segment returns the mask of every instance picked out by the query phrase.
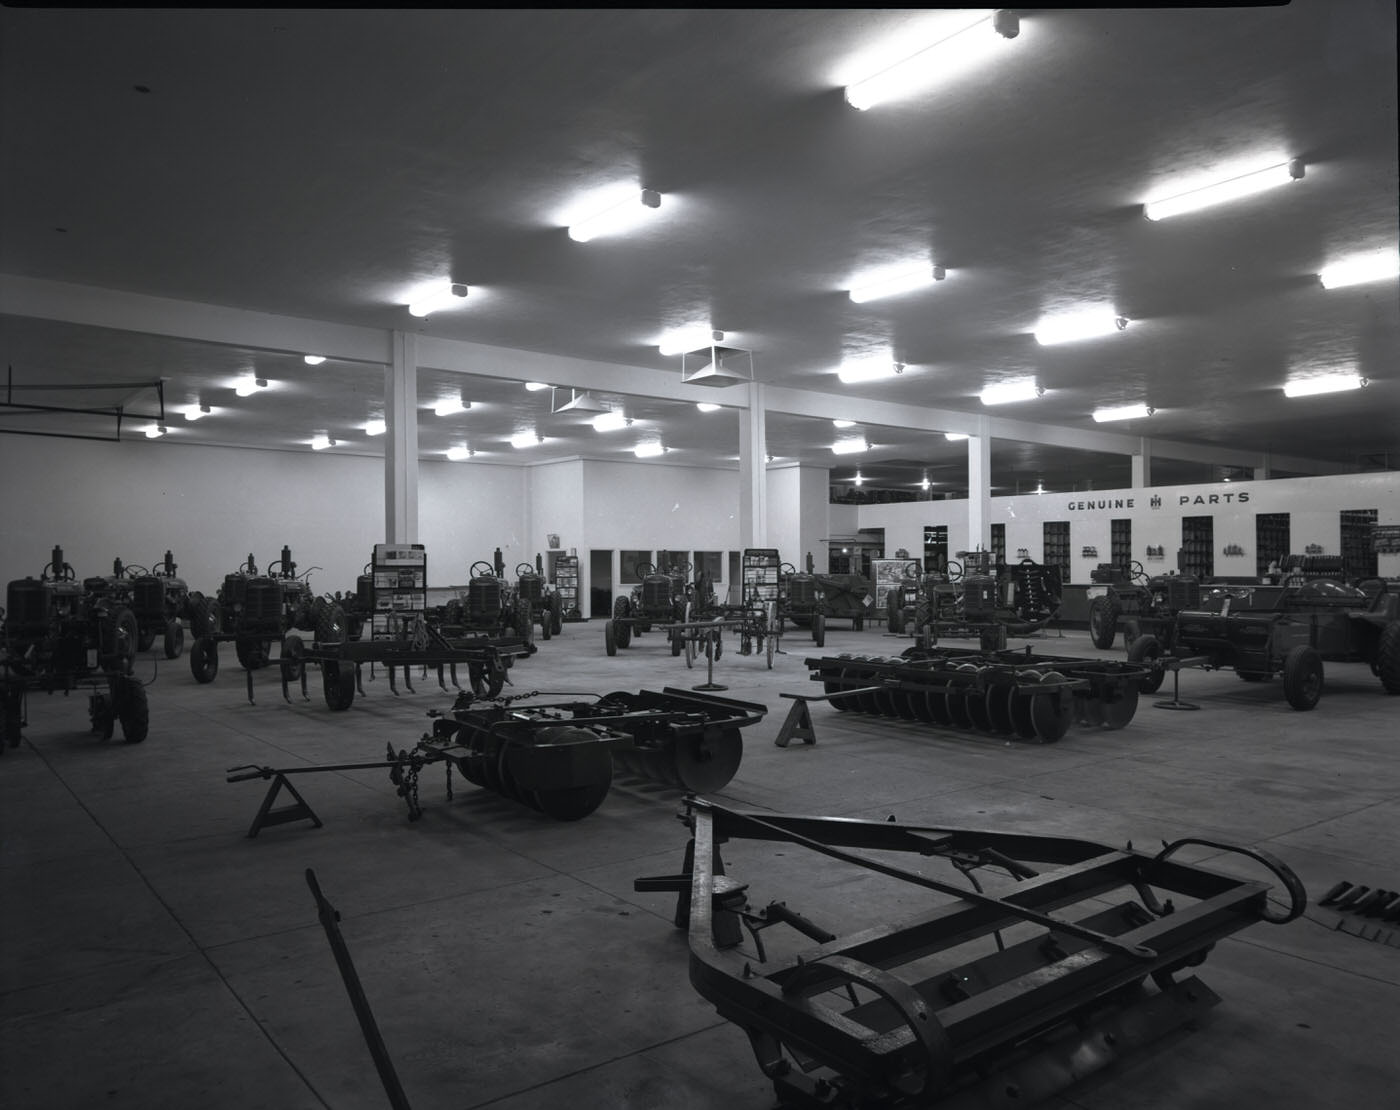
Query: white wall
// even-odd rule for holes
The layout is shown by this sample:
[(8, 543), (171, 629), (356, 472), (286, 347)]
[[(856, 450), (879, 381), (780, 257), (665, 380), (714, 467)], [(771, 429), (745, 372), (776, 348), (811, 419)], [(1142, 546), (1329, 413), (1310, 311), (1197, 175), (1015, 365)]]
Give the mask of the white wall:
[[(533, 564), (536, 551), (529, 534), (527, 508), (528, 481), (525, 468), (465, 462), (419, 462), (419, 539), (427, 551), (429, 585), (436, 586), (463, 585), (468, 582), (470, 566), (480, 560), (492, 565), (495, 548), (500, 547), (507, 577), (514, 578), (513, 570), (520, 561)], [(381, 494), (378, 527), (383, 530)], [(383, 464), (375, 460), (383, 485)]]
[[(1012, 561), (1021, 547), (1037, 562), (1043, 558), (1043, 522), (1070, 521), (1072, 583), (1087, 583), (1096, 563), (1109, 561), (1109, 522), (1116, 518), (1132, 519), (1132, 555), (1151, 573), (1175, 568), (1184, 516), (1212, 516), (1215, 574), (1225, 576), (1251, 576), (1255, 570), (1255, 515), (1289, 512), (1291, 552), (1302, 553), (1306, 545), (1319, 544), (1325, 554), (1340, 555), (1340, 510), (1377, 509), (1379, 524), (1400, 524), (1400, 472), (1383, 472), (1238, 483), (1227, 483), (992, 498), (990, 523), (1005, 523), (1007, 558)], [(924, 525), (948, 524), (950, 553), (967, 548), (967, 501), (956, 500), (858, 506), (858, 527), (884, 527), (887, 553), (904, 546), (913, 554), (921, 551)], [(1400, 555), (1379, 555), (1379, 573), (1389, 576), (1400, 575)], [(1225, 557), (1222, 550), (1231, 543), (1244, 548), (1244, 557)], [(1149, 545), (1165, 548), (1164, 558), (1148, 560), (1145, 551)], [(1097, 547), (1098, 557), (1081, 556), (1084, 546)]]

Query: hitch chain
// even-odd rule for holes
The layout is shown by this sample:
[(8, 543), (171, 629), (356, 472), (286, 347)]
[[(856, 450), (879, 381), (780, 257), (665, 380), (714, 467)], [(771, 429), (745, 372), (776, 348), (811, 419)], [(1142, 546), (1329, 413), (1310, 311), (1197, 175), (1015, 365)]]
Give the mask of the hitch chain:
[(423, 763), (422, 759), (404, 750), (395, 753), (391, 745), (388, 745), (388, 759), (395, 764), (390, 771), (390, 780), (396, 786), (398, 795), (407, 803), (410, 821), (415, 821), (421, 817), (422, 811), (419, 801), (418, 780)]

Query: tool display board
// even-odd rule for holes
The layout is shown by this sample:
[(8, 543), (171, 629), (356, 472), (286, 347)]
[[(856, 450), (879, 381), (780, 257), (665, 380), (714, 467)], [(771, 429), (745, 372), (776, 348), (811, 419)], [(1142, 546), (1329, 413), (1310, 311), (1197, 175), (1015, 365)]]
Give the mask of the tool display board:
[(426, 551), (422, 544), (383, 544), (375, 544), (371, 565), (374, 609), (370, 624), (372, 641), (411, 639), (417, 619), (423, 617), (427, 608)]
[(780, 561), (778, 549), (744, 549), (741, 564), (742, 601), (745, 606), (766, 607), (769, 602), (776, 602), (778, 598)]

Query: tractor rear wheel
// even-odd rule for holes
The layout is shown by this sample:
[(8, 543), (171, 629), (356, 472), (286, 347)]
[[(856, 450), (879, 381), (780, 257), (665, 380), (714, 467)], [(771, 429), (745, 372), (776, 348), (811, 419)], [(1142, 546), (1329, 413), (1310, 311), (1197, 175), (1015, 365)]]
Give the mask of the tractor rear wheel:
[(550, 598), (549, 617), (552, 635), (559, 635), (562, 630), (563, 613), (562, 596), (556, 593)]
[(1400, 694), (1400, 620), (1389, 622), (1382, 631), (1377, 652), (1376, 671), (1387, 694)]
[(1094, 598), (1089, 607), (1089, 626), (1091, 637), (1095, 647), (1104, 650), (1111, 649), (1116, 637), (1117, 610), (1112, 600), (1106, 596)]
[(356, 691), (355, 680), (355, 668), (353, 663), (346, 664), (333, 660), (326, 660), (321, 663), (323, 678), (323, 692), (328, 708), (334, 711), (342, 711), (348, 709), (353, 703)]
[(618, 647), (616, 637), (616, 630), (614, 622), (610, 620), (605, 623), (604, 628), (605, 644), (606, 654), (610, 657), (616, 656)]
[(1322, 657), (1313, 647), (1305, 645), (1298, 645), (1291, 649), (1285, 658), (1283, 676), (1284, 692), (1289, 705), (1300, 711), (1313, 709), (1320, 699), (1324, 682)]

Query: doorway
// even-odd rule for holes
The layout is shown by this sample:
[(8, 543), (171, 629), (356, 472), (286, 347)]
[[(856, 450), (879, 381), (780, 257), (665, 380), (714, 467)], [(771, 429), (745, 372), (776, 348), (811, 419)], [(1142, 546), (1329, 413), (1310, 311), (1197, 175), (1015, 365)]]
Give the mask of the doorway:
[(612, 586), (614, 580), (613, 567), (613, 551), (609, 549), (591, 549), (589, 558), (590, 606), (589, 611), (591, 617), (608, 619), (612, 616), (613, 593)]

